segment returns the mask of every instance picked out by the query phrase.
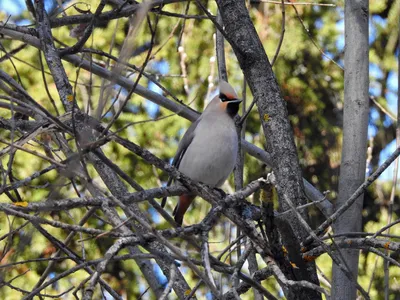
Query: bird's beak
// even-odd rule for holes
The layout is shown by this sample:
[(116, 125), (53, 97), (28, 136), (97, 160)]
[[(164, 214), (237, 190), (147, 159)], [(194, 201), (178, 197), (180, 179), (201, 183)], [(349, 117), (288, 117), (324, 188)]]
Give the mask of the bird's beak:
[(242, 99), (235, 99), (233, 100), (229, 100), (228, 104), (229, 103), (241, 103), (242, 101)]

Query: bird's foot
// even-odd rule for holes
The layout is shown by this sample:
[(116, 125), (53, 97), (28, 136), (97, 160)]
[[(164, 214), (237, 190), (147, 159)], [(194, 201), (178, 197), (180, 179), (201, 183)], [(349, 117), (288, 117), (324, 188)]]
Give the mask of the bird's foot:
[(217, 190), (220, 195), (221, 198), (223, 198), (227, 195), (226, 194), (222, 189), (218, 188), (213, 188), (216, 190)]

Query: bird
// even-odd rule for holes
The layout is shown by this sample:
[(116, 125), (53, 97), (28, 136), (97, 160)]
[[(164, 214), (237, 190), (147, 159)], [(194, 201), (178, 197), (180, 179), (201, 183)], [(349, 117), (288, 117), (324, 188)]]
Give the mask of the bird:
[[(199, 182), (209, 185), (211, 187), (219, 188), (226, 180), (234, 168), (236, 162), (238, 151), (238, 135), (236, 129), (234, 118), (237, 115), (241, 101), (232, 86), (228, 82), (221, 80), (219, 84), (219, 94), (214, 97), (207, 106), (201, 115), (188, 129), (185, 133), (178, 146), (178, 149), (172, 163), (178, 170), (193, 180)], [(173, 212), (175, 222), (180, 226), (182, 226), (184, 215), (192, 202), (196, 196), (190, 193), (181, 195), (177, 204)], [(163, 198), (161, 206), (165, 206), (167, 197)], [(172, 178), (170, 178), (166, 186), (170, 186), (172, 182)]]

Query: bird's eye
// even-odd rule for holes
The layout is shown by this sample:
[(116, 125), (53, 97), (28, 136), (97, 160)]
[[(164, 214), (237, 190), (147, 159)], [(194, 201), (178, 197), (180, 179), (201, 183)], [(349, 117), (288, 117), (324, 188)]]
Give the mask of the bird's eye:
[(221, 102), (224, 102), (229, 101), (229, 98), (225, 95), (221, 93), (220, 93), (219, 97)]

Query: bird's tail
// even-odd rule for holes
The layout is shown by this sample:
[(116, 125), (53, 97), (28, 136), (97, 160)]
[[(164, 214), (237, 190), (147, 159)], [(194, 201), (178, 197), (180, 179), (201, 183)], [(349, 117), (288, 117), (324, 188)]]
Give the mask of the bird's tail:
[(176, 222), (177, 223), (181, 226), (183, 221), (183, 217), (185, 213), (195, 197), (194, 195), (190, 195), (184, 194), (179, 197), (179, 201), (173, 212), (174, 218)]

